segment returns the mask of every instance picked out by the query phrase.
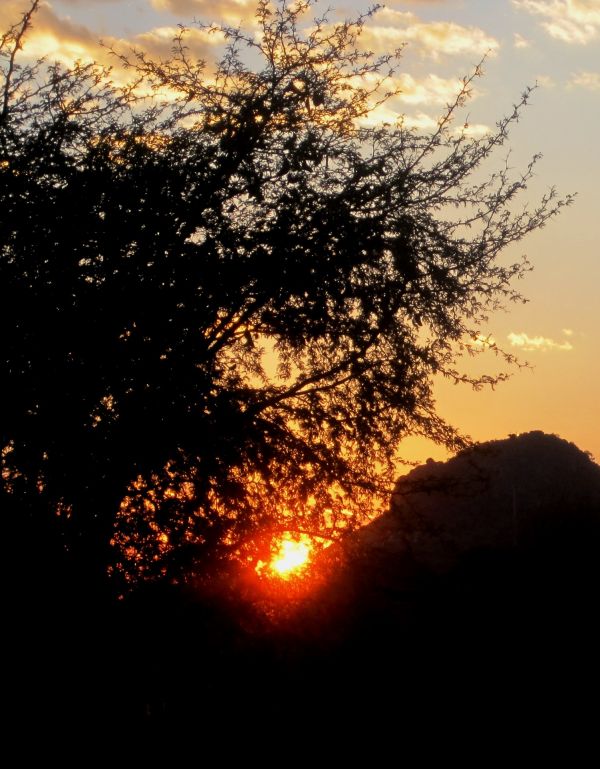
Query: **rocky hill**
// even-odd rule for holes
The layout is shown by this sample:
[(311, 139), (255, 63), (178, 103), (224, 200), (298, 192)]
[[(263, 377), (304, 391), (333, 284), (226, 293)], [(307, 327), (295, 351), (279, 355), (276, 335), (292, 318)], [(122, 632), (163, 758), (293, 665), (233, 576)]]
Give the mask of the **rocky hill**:
[(600, 467), (585, 453), (572, 444), (555, 436), (536, 431), (478, 445), (463, 452), (444, 463), (430, 461), (397, 480), (389, 512), (364, 528), (357, 537), (358, 550), (369, 559), (386, 557), (408, 560), (437, 572), (448, 571), (469, 553), (494, 550), (524, 552), (560, 548), (585, 549), (598, 539), (600, 531)]
[(329, 613), (351, 617), (353, 643), (394, 646), (415, 631), (419, 639), (459, 638), (458, 645), (487, 628), (487, 645), (497, 645), (516, 635), (541, 640), (551, 634), (556, 639), (594, 637), (600, 581), (600, 468), (589, 455), (561, 438), (536, 431), (472, 447), (444, 463), (430, 461), (398, 479), (388, 511), (345, 541), (346, 564), (324, 599)]

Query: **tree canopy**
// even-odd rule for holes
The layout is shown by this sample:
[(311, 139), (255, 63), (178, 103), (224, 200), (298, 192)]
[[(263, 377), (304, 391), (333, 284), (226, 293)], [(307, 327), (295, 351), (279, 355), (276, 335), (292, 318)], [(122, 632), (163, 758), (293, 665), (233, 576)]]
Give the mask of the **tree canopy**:
[(438, 374), (480, 385), (496, 381), (490, 376), (471, 380), (457, 368), (457, 354), (479, 333), (488, 311), (519, 296), (512, 284), (528, 267), (525, 261), (508, 265), (497, 259), (505, 248), (541, 226), (565, 204), (551, 191), (532, 208), (514, 205), (530, 179), (534, 164), (512, 176), (503, 160), (487, 177), (481, 167), (503, 146), (531, 91), (488, 134), (474, 138), (458, 119), (481, 67), (475, 68), (431, 134), (409, 129), (402, 119), (383, 125), (368, 121), (376, 106), (390, 98), (399, 54), (378, 58), (361, 48), (360, 33), (371, 12), (337, 24), (325, 17), (306, 22), (311, 2), (258, 2), (255, 32), (226, 26), (209, 28), (225, 40), (222, 58), (214, 68), (192, 56), (182, 27), (168, 60), (153, 60), (141, 51), (114, 52), (132, 78), (126, 87), (115, 86), (109, 68), (79, 62), (72, 67), (21, 58), (21, 45), (35, 19), (38, 2), (0, 41), (0, 308), (3, 331), (0, 416), (3, 500), (26, 536), (127, 579), (207, 573), (225, 559), (256, 557), (275, 532), (287, 530), (333, 538), (389, 495), (401, 438), (414, 432), (455, 447), (461, 436), (436, 413), (431, 380)]

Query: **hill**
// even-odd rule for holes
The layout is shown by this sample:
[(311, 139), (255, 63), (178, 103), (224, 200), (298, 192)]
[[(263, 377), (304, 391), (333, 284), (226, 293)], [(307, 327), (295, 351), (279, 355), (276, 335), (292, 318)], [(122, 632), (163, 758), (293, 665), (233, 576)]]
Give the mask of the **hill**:
[(466, 554), (481, 550), (526, 551), (565, 547), (586, 548), (597, 539), (600, 526), (600, 468), (589, 455), (561, 438), (536, 431), (478, 445), (462, 452), (445, 463), (430, 461), (398, 479), (388, 512), (363, 529), (356, 538), (363, 557), (376, 558), (384, 556), (411, 560), (438, 573), (452, 569)]

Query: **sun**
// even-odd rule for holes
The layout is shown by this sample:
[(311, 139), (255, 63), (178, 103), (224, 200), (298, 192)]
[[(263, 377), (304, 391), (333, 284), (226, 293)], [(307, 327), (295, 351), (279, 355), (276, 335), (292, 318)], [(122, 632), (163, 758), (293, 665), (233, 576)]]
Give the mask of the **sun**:
[(304, 570), (310, 561), (311, 545), (306, 539), (294, 539), (290, 536), (286, 536), (279, 542), (279, 549), (272, 560), (269, 565), (271, 571), (284, 579), (288, 579)]

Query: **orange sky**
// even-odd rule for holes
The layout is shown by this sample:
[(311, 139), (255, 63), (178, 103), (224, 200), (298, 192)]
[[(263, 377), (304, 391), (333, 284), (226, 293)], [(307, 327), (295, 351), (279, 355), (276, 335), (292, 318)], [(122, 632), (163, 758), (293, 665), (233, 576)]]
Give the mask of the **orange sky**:
[[(471, 124), (481, 131), (509, 112), (525, 86), (539, 82), (532, 104), (512, 135), (512, 165), (523, 166), (535, 151), (545, 155), (530, 193), (533, 201), (551, 185), (557, 185), (561, 193), (578, 192), (576, 203), (545, 228), (518, 245), (507, 257), (527, 254), (535, 269), (519, 287), (530, 301), (493, 316), (484, 331), (492, 334), (498, 345), (530, 362), (531, 369), (515, 369), (512, 379), (495, 390), (476, 392), (441, 381), (435, 386), (440, 413), (476, 439), (486, 440), (535, 429), (556, 433), (592, 453), (600, 462), (600, 253), (598, 235), (600, 156), (597, 138), (600, 131), (600, 0), (498, 0), (492, 4), (473, 0), (416, 0), (391, 3), (372, 20), (366, 34), (369, 46), (376, 51), (389, 50), (406, 41), (405, 68), (399, 77), (403, 95), (391, 106), (417, 125), (431, 125), (456, 89), (457, 78), (469, 72), (484, 52), (490, 52), (485, 78), (477, 83), (476, 96), (469, 108)], [(190, 23), (195, 16), (206, 21), (252, 19), (254, 0), (57, 0), (45, 3), (29, 43), (31, 55), (47, 54), (63, 60), (107, 58), (97, 40), (123, 44), (131, 42), (155, 54), (167, 54), (178, 22)], [(411, 439), (405, 444), (408, 459), (443, 458), (444, 451)], [(1, 0), (0, 24), (4, 29), (29, 3), (25, 0)], [(216, 41), (198, 32), (194, 44), (201, 55), (214, 58)], [(346, 14), (367, 5), (353, 0), (337, 5)], [(477, 361), (496, 369), (494, 354), (488, 352)]]

